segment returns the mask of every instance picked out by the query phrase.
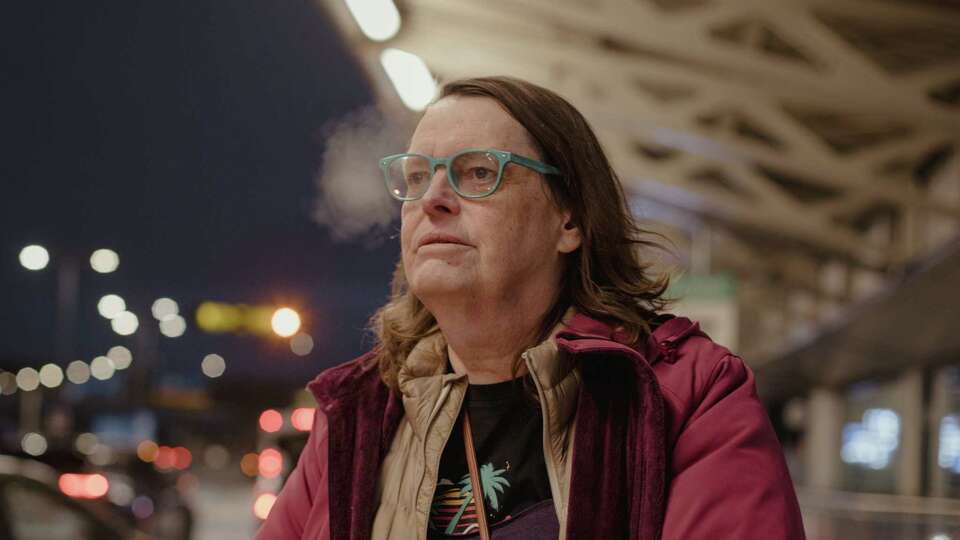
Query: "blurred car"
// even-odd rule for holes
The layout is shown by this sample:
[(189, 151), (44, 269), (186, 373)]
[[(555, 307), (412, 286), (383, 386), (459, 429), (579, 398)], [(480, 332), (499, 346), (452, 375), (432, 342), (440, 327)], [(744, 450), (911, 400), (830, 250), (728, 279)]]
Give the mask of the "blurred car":
[(58, 486), (60, 478), (56, 471), (48, 466), (33, 460), (0, 455), (0, 540), (149, 540), (148, 536), (134, 528), (121, 517), (115, 514), (106, 502), (98, 500), (87, 500), (65, 495)]

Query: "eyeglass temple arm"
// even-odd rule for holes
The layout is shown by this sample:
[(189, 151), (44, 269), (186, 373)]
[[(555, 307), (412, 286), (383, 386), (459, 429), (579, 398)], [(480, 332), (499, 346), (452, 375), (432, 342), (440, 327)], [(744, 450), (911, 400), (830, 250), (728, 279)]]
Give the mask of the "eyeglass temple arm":
[(543, 174), (560, 175), (560, 170), (552, 166), (533, 159), (510, 153), (510, 160), (523, 166), (527, 167)]

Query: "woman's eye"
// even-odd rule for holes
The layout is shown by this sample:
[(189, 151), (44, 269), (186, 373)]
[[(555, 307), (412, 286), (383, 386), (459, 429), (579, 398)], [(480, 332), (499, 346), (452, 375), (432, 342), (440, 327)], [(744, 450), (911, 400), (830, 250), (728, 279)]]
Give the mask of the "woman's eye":
[(417, 184), (425, 180), (427, 175), (421, 171), (417, 173), (411, 173), (407, 175), (407, 182), (410, 184)]
[(476, 167), (471, 170), (471, 176), (478, 180), (487, 180), (491, 179), (495, 176), (494, 171), (486, 168)]

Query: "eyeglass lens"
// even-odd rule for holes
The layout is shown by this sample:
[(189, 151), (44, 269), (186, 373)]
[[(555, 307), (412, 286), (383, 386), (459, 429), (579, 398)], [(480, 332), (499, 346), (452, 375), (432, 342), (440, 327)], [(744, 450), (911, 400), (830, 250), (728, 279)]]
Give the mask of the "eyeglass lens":
[[(497, 185), (499, 162), (496, 156), (488, 152), (469, 152), (456, 156), (447, 172), (457, 192), (466, 197), (477, 197), (490, 194)], [(409, 155), (398, 158), (391, 162), (387, 169), (389, 189), (394, 196), (406, 199), (420, 198), (428, 189), (432, 176), (429, 160), (421, 156)]]

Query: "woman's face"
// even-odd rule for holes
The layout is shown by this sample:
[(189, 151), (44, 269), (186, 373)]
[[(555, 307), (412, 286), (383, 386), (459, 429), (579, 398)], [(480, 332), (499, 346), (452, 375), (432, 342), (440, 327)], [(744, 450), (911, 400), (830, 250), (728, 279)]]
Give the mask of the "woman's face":
[[(448, 184), (445, 167), (438, 167), (423, 198), (403, 203), (401, 233), (402, 262), (410, 288), (428, 307), (447, 298), (510, 301), (546, 295), (550, 301), (559, 284), (563, 255), (576, 249), (580, 243), (579, 230), (565, 227), (569, 216), (557, 208), (548, 195), (547, 179), (537, 172), (515, 164), (507, 164), (501, 186), (488, 198), (471, 200), (459, 197)], [(440, 100), (428, 109), (412, 137), (409, 152), (445, 157), (467, 148), (495, 148), (542, 160), (525, 129), (495, 101), (489, 98), (452, 96)]]

